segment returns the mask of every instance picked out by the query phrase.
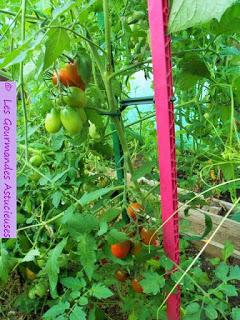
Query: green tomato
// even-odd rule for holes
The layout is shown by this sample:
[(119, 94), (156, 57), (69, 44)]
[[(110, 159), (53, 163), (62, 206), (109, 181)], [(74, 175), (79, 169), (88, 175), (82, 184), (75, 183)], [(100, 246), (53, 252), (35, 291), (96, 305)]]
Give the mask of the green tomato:
[(69, 89), (69, 93), (65, 98), (64, 96), (64, 101), (68, 106), (73, 107), (77, 107), (82, 108), (86, 106), (87, 102), (87, 98), (85, 92), (79, 88), (75, 87), (70, 87)]
[(139, 20), (145, 18), (146, 13), (143, 11), (134, 11), (133, 14), (133, 19)]
[(28, 295), (29, 299), (34, 300), (36, 297), (35, 287), (34, 287), (30, 289), (28, 293)]
[(83, 125), (83, 122), (81, 118), (79, 113), (74, 109), (73, 108), (65, 107), (65, 108), (61, 110), (60, 117), (61, 117), (61, 121), (64, 127), (69, 133), (74, 134), (80, 133), (81, 130)]
[(38, 182), (41, 177), (41, 175), (39, 173), (35, 172), (33, 173), (29, 176), (30, 180), (32, 180), (34, 182)]
[(61, 127), (61, 124), (60, 115), (58, 111), (56, 109), (52, 108), (50, 113), (48, 113), (45, 119), (45, 127), (47, 132), (50, 133), (55, 133), (59, 131)]
[(47, 287), (45, 283), (38, 283), (37, 285), (36, 283), (35, 290), (35, 294), (41, 298), (41, 297), (45, 296), (45, 295), (47, 291)]
[(86, 123), (87, 121), (87, 116), (84, 110), (83, 109), (79, 109), (77, 110), (80, 116), (80, 118), (81, 118), (83, 123)]
[(41, 268), (43, 268), (45, 266), (46, 262), (44, 259), (38, 259), (37, 261), (37, 265)]
[(29, 161), (33, 166), (38, 167), (42, 164), (43, 160), (42, 156), (40, 154), (38, 155), (32, 156)]

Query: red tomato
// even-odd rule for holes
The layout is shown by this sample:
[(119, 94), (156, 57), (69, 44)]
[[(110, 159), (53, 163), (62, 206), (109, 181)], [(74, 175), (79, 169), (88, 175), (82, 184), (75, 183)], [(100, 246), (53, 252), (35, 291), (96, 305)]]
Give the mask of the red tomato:
[(121, 259), (125, 258), (128, 254), (130, 250), (131, 246), (131, 242), (129, 241), (125, 241), (123, 242), (111, 245), (111, 251), (114, 256), (120, 259)]
[(143, 293), (143, 289), (138, 280), (137, 279), (133, 279), (131, 283), (132, 288), (135, 292), (139, 293)]
[[(77, 65), (76, 62), (73, 62), (66, 64), (65, 67), (60, 69), (58, 73), (58, 76), (61, 83), (65, 86), (74, 87), (78, 87), (82, 89), (83, 90), (85, 90), (85, 85), (80, 76), (78, 73)], [(53, 74), (52, 81), (55, 86), (57, 83), (57, 78), (58, 80), (56, 73)]]
[(118, 281), (122, 282), (126, 281), (129, 276), (129, 274), (125, 271), (124, 271), (119, 270), (115, 272), (115, 277)]
[(136, 220), (136, 213), (138, 213), (142, 211), (144, 211), (144, 210), (143, 206), (136, 202), (132, 203), (128, 206), (127, 211), (127, 212), (129, 216), (130, 217), (134, 220)]
[(155, 234), (154, 236), (152, 235), (156, 232), (154, 230), (150, 230), (145, 228), (141, 228), (140, 233), (140, 237), (143, 243), (147, 245), (156, 243), (155, 241), (157, 240), (157, 236)]

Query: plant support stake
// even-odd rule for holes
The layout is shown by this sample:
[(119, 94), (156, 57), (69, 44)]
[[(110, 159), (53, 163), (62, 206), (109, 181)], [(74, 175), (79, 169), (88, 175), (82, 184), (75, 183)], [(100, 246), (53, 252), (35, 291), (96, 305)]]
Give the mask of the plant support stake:
[[(173, 213), (177, 211), (178, 203), (177, 192), (176, 155), (174, 117), (172, 72), (171, 57), (171, 40), (168, 34), (168, 27), (169, 7), (168, 0), (148, 0), (149, 19), (151, 40), (152, 57), (154, 84), (157, 130), (158, 152), (160, 175), (160, 189), (161, 197), (162, 219), (164, 223)], [(179, 241), (178, 218), (177, 212), (163, 227), (163, 242), (165, 251), (168, 257), (177, 264), (179, 264)], [(180, 289), (178, 288), (177, 292), (171, 295), (167, 303), (167, 315), (169, 320), (180, 320)]]

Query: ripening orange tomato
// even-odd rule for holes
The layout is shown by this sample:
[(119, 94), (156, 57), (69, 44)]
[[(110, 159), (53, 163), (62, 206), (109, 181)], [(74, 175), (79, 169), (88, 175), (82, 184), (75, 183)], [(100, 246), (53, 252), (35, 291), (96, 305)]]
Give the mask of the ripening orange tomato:
[(143, 287), (142, 287), (137, 279), (133, 279), (131, 283), (132, 288), (135, 292), (139, 293), (143, 293)]
[(128, 272), (120, 270), (119, 270), (115, 272), (115, 277), (118, 281), (123, 282), (127, 280), (129, 276)]
[(147, 228), (141, 228), (140, 233), (140, 237), (143, 243), (147, 245), (152, 244), (154, 244), (157, 239), (157, 237), (155, 234), (154, 236), (155, 230), (145, 229)]
[(53, 74), (52, 81), (54, 85), (57, 85), (57, 81), (59, 77), (60, 82), (65, 86), (74, 87), (78, 87), (82, 89), (83, 90), (85, 90), (85, 85), (80, 76), (78, 73), (78, 69), (77, 64), (76, 62), (68, 62), (64, 67), (60, 69), (58, 73), (58, 78), (56, 73)]
[(111, 251), (114, 256), (120, 259), (126, 258), (129, 253), (131, 246), (131, 242), (127, 240), (127, 241), (122, 242), (111, 245)]
[(135, 203), (131, 203), (129, 206), (128, 205), (127, 212), (129, 216), (130, 217), (134, 220), (136, 220), (136, 213), (138, 213), (142, 211), (144, 211), (144, 209), (142, 205), (137, 202), (133, 202)]

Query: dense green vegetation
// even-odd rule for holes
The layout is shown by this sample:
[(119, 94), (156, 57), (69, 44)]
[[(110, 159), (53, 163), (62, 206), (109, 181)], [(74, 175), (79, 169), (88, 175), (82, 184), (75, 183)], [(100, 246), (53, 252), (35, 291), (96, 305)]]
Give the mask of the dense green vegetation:
[[(185, 234), (189, 226), (182, 220), (183, 231), (180, 242), (181, 262), (176, 272), (170, 274), (174, 264), (165, 256), (161, 240), (161, 222), (159, 198), (159, 186), (139, 185), (138, 178), (159, 181), (154, 110), (134, 105), (138, 116), (129, 122), (129, 109), (122, 111), (122, 117), (117, 116), (121, 101), (133, 95), (133, 79), (138, 71), (143, 71), (146, 79), (152, 79), (152, 70), (147, 5), (146, 1), (86, 0), (69, 1), (53, 0), (22, 0), (21, 5), (15, 0), (0, 1), (0, 46), (0, 77), (18, 81), (18, 96), (18, 238), (1, 240), (0, 271), (1, 294), (0, 319), (42, 319), (46, 320), (103, 319), (139, 320), (166, 319), (166, 300), (169, 294), (179, 283), (182, 290), (181, 318), (185, 320), (210, 319), (240, 319), (239, 296), (240, 266), (230, 260), (234, 247), (227, 241), (220, 257), (210, 258), (200, 257)], [(222, 0), (217, 11), (212, 1), (173, 0), (169, 27), (172, 37), (173, 67), (178, 171), (179, 186), (191, 192), (180, 201), (188, 201), (189, 208), (205, 204), (205, 198), (214, 197), (232, 202), (235, 209), (233, 219), (240, 221), (239, 195), (240, 191), (240, 2)], [(116, 177), (112, 132), (119, 138), (123, 152), (122, 161), (124, 176), (122, 180)], [(206, 218), (205, 238), (212, 230), (211, 219)], [(203, 193), (204, 198), (195, 197), (192, 201), (193, 192)], [(224, 214), (231, 217), (231, 211)]]

